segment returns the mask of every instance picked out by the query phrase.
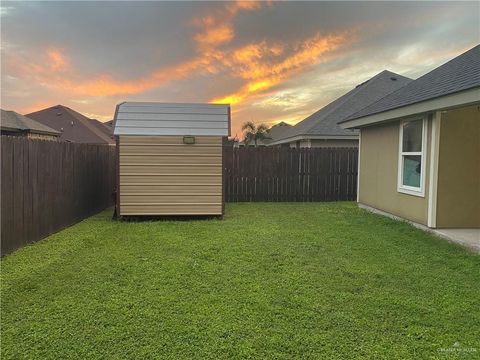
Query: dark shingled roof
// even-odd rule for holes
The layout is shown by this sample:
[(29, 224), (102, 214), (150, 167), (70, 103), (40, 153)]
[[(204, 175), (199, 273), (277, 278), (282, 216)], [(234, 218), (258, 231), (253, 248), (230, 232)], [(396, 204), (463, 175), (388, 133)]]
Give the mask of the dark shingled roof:
[(477, 46), (449, 61), (387, 96), (365, 108), (349, 116), (345, 121), (351, 120), (383, 112), (397, 108), (455, 93), (477, 87), (480, 87), (480, 45)]
[(113, 136), (113, 129), (111, 125), (110, 126), (106, 123), (95, 119), (91, 119), (92, 123), (100, 130), (108, 136), (110, 137)]
[(55, 136), (59, 136), (61, 133), (41, 123), (13, 111), (8, 111), (1, 109), (1, 127), (3, 130), (18, 131), (34, 133), (41, 134), (46, 134)]
[(81, 114), (63, 105), (59, 105), (51, 107), (26, 115), (36, 120), (61, 132), (60, 140), (80, 143), (103, 144), (115, 144), (111, 131), (107, 127), (96, 120), (88, 118)]
[(359, 135), (357, 131), (343, 129), (337, 124), (347, 117), (382, 98), (382, 97), (395, 91), (412, 81), (411, 79), (386, 70), (357, 86), (352, 90), (332, 102), (283, 133), (279, 141), (287, 141), (291, 138), (300, 136), (306, 138), (310, 136), (331, 136), (333, 139), (336, 136), (354, 136)]
[(267, 145), (273, 142), (282, 137), (285, 132), (292, 128), (292, 125), (289, 124), (284, 122), (280, 122), (280, 123), (273, 125), (267, 132), (268, 139), (263, 139), (262, 143)]

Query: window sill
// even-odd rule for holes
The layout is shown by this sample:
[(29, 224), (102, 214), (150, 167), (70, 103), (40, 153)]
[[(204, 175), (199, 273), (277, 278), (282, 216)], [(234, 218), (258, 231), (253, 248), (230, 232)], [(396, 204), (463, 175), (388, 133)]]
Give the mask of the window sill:
[(417, 190), (400, 187), (396, 190), (400, 193), (424, 198), (425, 197), (425, 193), (424, 190)]

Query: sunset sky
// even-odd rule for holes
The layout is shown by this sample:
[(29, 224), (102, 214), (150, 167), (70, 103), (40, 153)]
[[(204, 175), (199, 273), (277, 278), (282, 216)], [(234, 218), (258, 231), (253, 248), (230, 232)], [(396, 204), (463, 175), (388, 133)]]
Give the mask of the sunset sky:
[(248, 120), (271, 125), (280, 121), (297, 122), (370, 77), (385, 69), (415, 78), (479, 43), (479, 2), (402, 2), (352, 2), (194, 2), (1, 2), (1, 108), (26, 113), (61, 103), (88, 116), (104, 121), (112, 119), (115, 105), (123, 101), (198, 102), (230, 103), (232, 107), (232, 135), (241, 135), (240, 124)]

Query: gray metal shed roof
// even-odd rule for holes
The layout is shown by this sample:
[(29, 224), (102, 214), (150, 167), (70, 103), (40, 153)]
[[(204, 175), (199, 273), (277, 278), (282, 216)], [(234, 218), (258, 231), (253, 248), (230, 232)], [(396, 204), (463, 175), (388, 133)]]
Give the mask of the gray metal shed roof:
[(118, 105), (114, 121), (115, 126), (114, 131), (114, 135), (169, 135), (226, 136), (230, 135), (230, 106), (222, 104), (200, 104), (178, 103), (138, 102), (126, 102)]
[(332, 138), (350, 136), (354, 138), (358, 136), (358, 131), (344, 130), (337, 124), (352, 114), (411, 82), (412, 80), (408, 78), (392, 72), (384, 70), (347, 93), (308, 117), (283, 133), (280, 139), (273, 143), (289, 142), (289, 139), (298, 137), (309, 138), (323, 136)]
[(360, 118), (432, 99), (477, 87), (480, 87), (480, 44), (433, 70), (396, 91), (365, 108), (351, 115), (342, 122)]
[(54, 136), (59, 136), (60, 132), (53, 129), (30, 118), (15, 112), (16, 111), (9, 111), (1, 109), (1, 128), (6, 130), (15, 131), (25, 131), (33, 133), (53, 135)]

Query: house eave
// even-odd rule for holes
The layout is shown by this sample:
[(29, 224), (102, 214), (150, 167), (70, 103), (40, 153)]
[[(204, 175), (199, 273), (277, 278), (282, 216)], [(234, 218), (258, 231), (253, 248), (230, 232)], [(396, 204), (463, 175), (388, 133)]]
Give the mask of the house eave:
[(360, 139), (358, 134), (354, 135), (301, 135), (295, 136), (278, 140), (267, 144), (267, 146), (289, 143), (301, 140), (356, 140)]
[(24, 130), (22, 129), (5, 126), (2, 126), (1, 129), (2, 131), (17, 132), (23, 132)]
[(25, 129), (8, 127), (7, 126), (3, 126), (2, 125), (1, 130), (5, 131), (22, 133), (26, 133), (44, 135), (54, 136), (57, 137), (61, 135), (61, 133), (60, 132), (56, 133), (57, 132), (52, 132), (40, 130)]
[(421, 102), (409, 105), (379, 113), (359, 118), (346, 121), (339, 123), (340, 126), (345, 129), (352, 129), (359, 128), (387, 121), (394, 120), (405, 117), (427, 112), (438, 111), (461, 106), (465, 106), (479, 102), (480, 102), (480, 88), (476, 87), (471, 89)]

